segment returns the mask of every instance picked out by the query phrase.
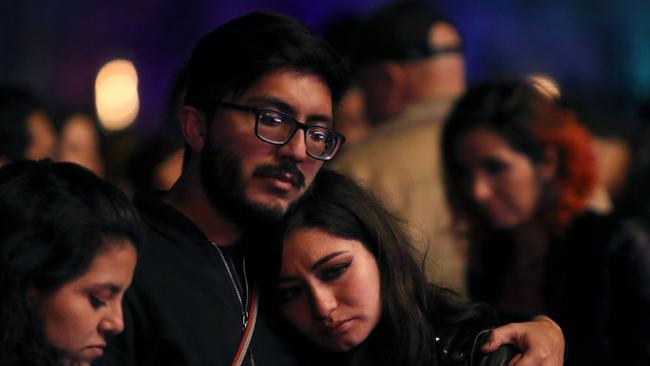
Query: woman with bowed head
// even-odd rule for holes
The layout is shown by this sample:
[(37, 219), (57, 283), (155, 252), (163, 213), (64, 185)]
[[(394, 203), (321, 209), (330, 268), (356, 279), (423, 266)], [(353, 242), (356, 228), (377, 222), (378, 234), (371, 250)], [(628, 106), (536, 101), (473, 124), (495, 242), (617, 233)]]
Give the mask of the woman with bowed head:
[[(562, 365), (564, 345), (561, 331), (553, 321), (542, 315), (528, 322), (511, 324), (489, 331), (493, 327), (505, 323), (498, 313), (488, 306), (466, 304), (452, 291), (427, 283), (419, 260), (399, 220), (388, 212), (374, 197), (349, 178), (335, 172), (325, 170), (320, 172), (310, 192), (289, 216), (282, 240), (280, 268), (275, 289), (279, 310), (298, 333), (322, 350), (312, 358), (325, 364), (359, 365), (505, 365), (514, 356), (511, 365)], [(517, 355), (511, 346), (498, 347), (508, 341), (524, 353)]]
[(102, 354), (109, 336), (123, 331), (122, 298), (131, 281), (141, 240), (140, 222), (137, 213), (123, 194), (85, 169), (70, 163), (54, 163), (48, 160), (15, 162), (0, 168), (0, 306), (0, 365), (88, 365)]
[(443, 157), (448, 201), (458, 228), (464, 231), (470, 242), (468, 284), (471, 300), (484, 301), (499, 308), (525, 309), (548, 314), (562, 326), (567, 342), (568, 354), (567, 365), (650, 364), (650, 241), (641, 221), (597, 214), (588, 208), (588, 202), (596, 181), (596, 172), (588, 133), (576, 120), (575, 115), (528, 82), (514, 80), (487, 83), (471, 88), (455, 107), (445, 125), (443, 135)]

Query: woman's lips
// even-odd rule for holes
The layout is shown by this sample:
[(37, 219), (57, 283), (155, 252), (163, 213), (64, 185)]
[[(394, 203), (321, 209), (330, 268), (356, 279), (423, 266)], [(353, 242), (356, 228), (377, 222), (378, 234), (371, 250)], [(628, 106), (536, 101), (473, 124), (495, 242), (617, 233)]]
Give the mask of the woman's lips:
[(94, 345), (86, 347), (85, 347), (84, 351), (88, 351), (87, 352), (84, 353), (91, 358), (97, 358), (102, 356), (103, 355), (106, 344), (96, 344), (98, 345)]
[(325, 325), (325, 332), (329, 335), (340, 335), (345, 333), (350, 329), (351, 325), (351, 323), (353, 319), (346, 319), (348, 320), (344, 320), (330, 323)]

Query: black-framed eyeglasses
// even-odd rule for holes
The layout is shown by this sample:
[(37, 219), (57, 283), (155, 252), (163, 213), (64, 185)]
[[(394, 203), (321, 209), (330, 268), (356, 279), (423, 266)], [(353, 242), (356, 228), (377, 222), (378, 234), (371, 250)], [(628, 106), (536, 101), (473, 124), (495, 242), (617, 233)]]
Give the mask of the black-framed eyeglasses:
[(303, 129), (305, 136), (306, 152), (310, 156), (316, 159), (325, 161), (330, 160), (335, 156), (339, 149), (345, 141), (344, 136), (326, 127), (315, 125), (308, 125), (298, 121), (291, 116), (285, 113), (273, 110), (257, 108), (222, 102), (219, 105), (224, 108), (247, 112), (255, 114), (256, 118), (255, 131), (256, 136), (263, 141), (275, 145), (283, 145), (287, 143), (291, 140), (298, 129)]

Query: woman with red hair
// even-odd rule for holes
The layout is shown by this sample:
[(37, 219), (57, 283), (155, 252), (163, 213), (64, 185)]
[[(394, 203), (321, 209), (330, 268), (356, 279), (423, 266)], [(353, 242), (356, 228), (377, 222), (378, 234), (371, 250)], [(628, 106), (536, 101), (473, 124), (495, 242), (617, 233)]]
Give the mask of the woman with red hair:
[(650, 364), (650, 243), (645, 232), (634, 222), (596, 214), (588, 209), (587, 201), (596, 183), (596, 172), (588, 133), (570, 113), (526, 81), (503, 81), (484, 84), (470, 89), (453, 110), (443, 131), (443, 154), (447, 195), (456, 225), (469, 237), (468, 287), (472, 300), (483, 301), (502, 308), (531, 310), (546, 313), (558, 322), (564, 331), (567, 340), (569, 365)]

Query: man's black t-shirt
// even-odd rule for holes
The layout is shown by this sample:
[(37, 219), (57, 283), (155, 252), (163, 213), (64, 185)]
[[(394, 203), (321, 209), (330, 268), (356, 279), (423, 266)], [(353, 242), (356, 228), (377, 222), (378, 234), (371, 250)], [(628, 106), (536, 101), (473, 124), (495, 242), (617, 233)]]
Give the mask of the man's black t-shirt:
[[(145, 244), (139, 256), (133, 282), (125, 297), (124, 310), (125, 331), (110, 340), (106, 353), (97, 363), (103, 365), (231, 365), (242, 336), (242, 319), (240, 305), (231, 280), (217, 250), (193, 222), (152, 193), (137, 194), (134, 202), (145, 223), (146, 231)], [(292, 346), (273, 330), (262, 301), (251, 345), (256, 365), (299, 365)], [(232, 249), (223, 253), (233, 255)]]

